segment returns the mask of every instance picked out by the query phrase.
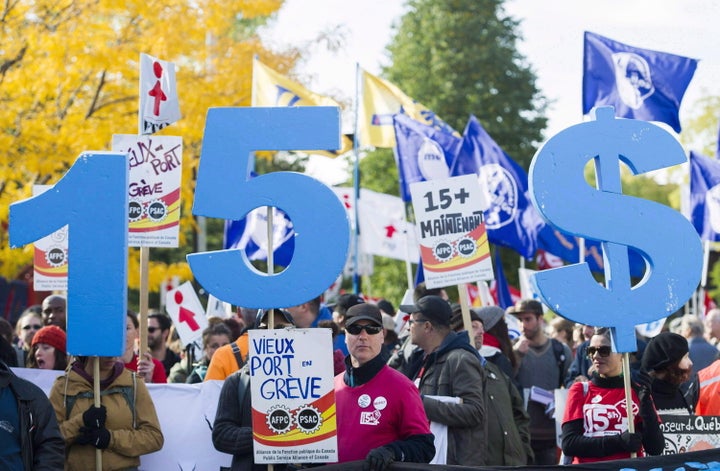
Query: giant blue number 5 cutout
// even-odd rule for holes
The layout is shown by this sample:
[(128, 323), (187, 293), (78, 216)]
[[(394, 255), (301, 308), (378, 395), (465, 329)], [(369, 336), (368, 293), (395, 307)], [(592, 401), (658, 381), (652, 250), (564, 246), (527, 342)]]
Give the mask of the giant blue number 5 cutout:
[(37, 196), (10, 205), (10, 246), (17, 247), (33, 242), (68, 224), (69, 255), (67, 313), (67, 353), (82, 356), (121, 356), (125, 349), (127, 296), (128, 218), (128, 163), (126, 154), (106, 153), (87, 153), (81, 155), (58, 183), (51, 189)]
[(208, 112), (196, 184), (193, 214), (224, 219), (240, 219), (256, 207), (272, 206), (283, 210), (292, 220), (295, 233), (295, 246), (292, 262), (282, 273), (265, 275), (252, 267), (243, 251), (235, 249), (187, 255), (187, 259), (194, 276), (205, 289), (222, 301), (249, 308), (288, 307), (303, 303), (319, 295), (336, 280), (346, 260), (349, 241), (349, 230), (346, 212), (336, 195), (324, 184), (308, 176), (293, 172), (274, 172), (248, 180), (252, 163), (251, 152), (258, 150), (303, 150), (339, 148), (339, 109), (334, 107), (292, 107), (288, 108), (212, 108)]

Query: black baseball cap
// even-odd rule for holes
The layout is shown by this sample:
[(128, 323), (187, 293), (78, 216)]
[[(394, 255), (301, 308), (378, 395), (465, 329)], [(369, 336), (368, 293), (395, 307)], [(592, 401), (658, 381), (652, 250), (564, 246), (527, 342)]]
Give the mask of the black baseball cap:
[(345, 326), (350, 326), (356, 322), (362, 320), (367, 320), (373, 322), (378, 326), (383, 327), (382, 313), (377, 305), (366, 303), (361, 303), (350, 307), (347, 311), (345, 318)]
[(429, 295), (421, 298), (413, 305), (401, 305), (400, 310), (410, 314), (418, 312), (422, 314), (426, 318), (440, 325), (450, 326), (450, 321), (452, 317), (452, 310), (451, 306), (447, 301), (440, 297), (435, 295)]

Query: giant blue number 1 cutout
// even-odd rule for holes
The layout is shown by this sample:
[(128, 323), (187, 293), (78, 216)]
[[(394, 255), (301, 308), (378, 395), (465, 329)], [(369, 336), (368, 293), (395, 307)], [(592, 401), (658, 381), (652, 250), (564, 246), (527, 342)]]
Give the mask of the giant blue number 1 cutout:
[(87, 153), (80, 155), (71, 168), (53, 188), (37, 196), (10, 205), (9, 225), (10, 245), (16, 247), (31, 243), (67, 225), (69, 247), (67, 317), (68, 353), (82, 356), (119, 356), (124, 353), (127, 300), (128, 214), (128, 163), (126, 154), (108, 153)]
[(250, 265), (243, 251), (235, 249), (187, 255), (194, 276), (205, 289), (223, 301), (250, 308), (295, 306), (319, 295), (336, 280), (345, 262), (349, 243), (349, 231), (346, 212), (336, 195), (324, 184), (308, 176), (293, 172), (274, 172), (248, 180), (252, 165), (251, 152), (258, 150), (303, 150), (339, 148), (339, 109), (332, 107), (292, 107), (288, 108), (212, 108), (208, 112), (196, 185), (193, 214), (224, 219), (240, 219), (256, 207), (272, 206), (283, 210), (292, 220), (295, 233), (295, 246), (292, 262), (283, 272), (271, 275), (261, 273)]

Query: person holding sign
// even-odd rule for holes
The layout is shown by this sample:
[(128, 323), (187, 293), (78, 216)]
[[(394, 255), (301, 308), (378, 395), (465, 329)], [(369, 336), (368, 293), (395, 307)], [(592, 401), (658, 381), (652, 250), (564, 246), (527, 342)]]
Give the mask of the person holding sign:
[(337, 412), (338, 442), (338, 453), (339, 463), (365, 459), (365, 470), (384, 471), (395, 461), (402, 462), (429, 463), (435, 454), (434, 441), (418, 390), (409, 379), (386, 365), (381, 354), (384, 338), (381, 311), (375, 304), (363, 303), (351, 306), (345, 315), (346, 344), (350, 354), (345, 358), (346, 371), (335, 377), (335, 392)]
[[(230, 471), (265, 471), (268, 467), (263, 464), (254, 464), (253, 445), (252, 412), (249, 365), (245, 363), (243, 367), (228, 376), (225, 380), (221, 390), (215, 419), (212, 429), (212, 441), (216, 450), (233, 455)], [(260, 311), (256, 320), (254, 329), (266, 329), (270, 320), (268, 315), (271, 311), (274, 329), (280, 329), (294, 325), (291, 316), (287, 311), (278, 309)], [(274, 470), (281, 471), (285, 469), (285, 465), (275, 465)]]
[[(482, 466), (487, 464), (487, 418), (484, 401), (485, 376), (480, 355), (470, 342), (467, 331), (455, 332), (451, 329), (452, 308), (449, 303), (439, 296), (430, 295), (421, 298), (413, 305), (404, 305), (399, 308), (403, 311), (412, 313), (409, 320), (411, 341), (421, 349), (413, 355), (421, 358), (418, 362), (411, 358), (410, 365), (415, 365), (417, 369), (406, 372), (419, 388), (427, 418), (431, 421), (447, 426), (446, 465)], [(444, 398), (454, 398), (456, 401), (445, 401)]]
[(66, 445), (66, 471), (95, 469), (96, 459), (96, 449), (102, 450), (103, 469), (122, 470), (139, 469), (140, 456), (160, 450), (165, 443), (152, 399), (143, 381), (137, 379), (135, 373), (127, 369), (114, 357), (99, 357), (101, 407), (95, 407), (93, 389), (93, 362), (91, 357), (78, 357), (66, 374), (57, 378), (51, 388), (50, 399)]
[(613, 352), (609, 328), (597, 328), (587, 349), (594, 369), (590, 382), (576, 382), (569, 388), (562, 428), (562, 449), (565, 455), (574, 457), (573, 464), (631, 458), (631, 453), (637, 453), (637, 457), (662, 454), (664, 447), (664, 439), (649, 387), (645, 385), (632, 391), (633, 413), (635, 428), (635, 434), (628, 431), (622, 360), (622, 354)]

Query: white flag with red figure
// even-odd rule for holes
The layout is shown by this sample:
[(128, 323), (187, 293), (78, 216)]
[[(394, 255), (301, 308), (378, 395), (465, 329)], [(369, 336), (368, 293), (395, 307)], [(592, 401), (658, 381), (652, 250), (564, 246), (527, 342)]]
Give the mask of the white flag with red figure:
[[(361, 188), (358, 204), (358, 212), (361, 244), (360, 248), (362, 253), (376, 255), (416, 263), (420, 256), (414, 224), (407, 222), (405, 216), (405, 205), (401, 198)], [(345, 207), (352, 227), (355, 218), (355, 211), (353, 189), (348, 187), (333, 187), (334, 191)]]
[(414, 224), (407, 222), (405, 216), (405, 203), (398, 197), (368, 190), (362, 188), (358, 205), (362, 245), (364, 252), (400, 260), (408, 260), (415, 263), (419, 260), (419, 249)]
[(176, 86), (175, 68), (174, 63), (160, 60), (147, 54), (141, 53), (140, 58), (140, 80), (139, 121), (140, 135), (152, 134), (180, 119), (180, 114), (178, 94)]
[(172, 319), (178, 334), (183, 345), (187, 345), (192, 343), (197, 340), (201, 339), (203, 330), (208, 326), (205, 310), (199, 300), (191, 282), (187, 281), (175, 289), (168, 292), (166, 296), (166, 311)]

